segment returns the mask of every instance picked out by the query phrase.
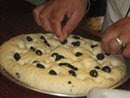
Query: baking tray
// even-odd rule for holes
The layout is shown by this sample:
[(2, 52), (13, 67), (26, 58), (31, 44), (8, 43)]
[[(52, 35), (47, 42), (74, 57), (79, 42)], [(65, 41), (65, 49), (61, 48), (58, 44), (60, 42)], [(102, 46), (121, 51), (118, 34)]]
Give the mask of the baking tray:
[[(85, 94), (65, 94), (53, 92), (44, 91), (44, 90), (37, 89), (28, 85), (17, 80), (13, 77), (3, 68), (2, 67), (0, 64), (0, 72), (7, 78), (13, 82), (21, 86), (34, 91), (40, 92), (40, 93), (52, 95), (64, 97), (82, 97), (87, 96), (87, 94), (83, 95)], [(125, 82), (126, 82), (129, 77), (129, 71), (127, 67), (126, 69), (126, 73), (124, 77), (118, 82), (117, 83), (110, 87), (108, 88), (111, 89), (118, 87)]]

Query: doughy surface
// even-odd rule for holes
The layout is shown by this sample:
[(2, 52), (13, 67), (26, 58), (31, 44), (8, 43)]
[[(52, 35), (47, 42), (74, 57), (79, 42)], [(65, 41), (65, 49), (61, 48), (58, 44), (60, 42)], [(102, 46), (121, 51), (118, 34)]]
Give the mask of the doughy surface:
[(10, 39), (2, 44), (0, 48), (0, 64), (11, 76), (25, 84), (31, 87), (41, 90), (49, 92), (53, 92), (63, 94), (87, 94), (87, 93), (91, 88), (95, 87), (99, 87), (108, 88), (120, 81), (124, 76), (126, 72), (126, 67), (122, 60), (116, 56), (107, 54), (102, 51), (100, 46), (100, 42), (97, 42), (92, 40), (86, 39), (80, 36), (76, 35), (70, 35), (67, 40), (63, 42), (59, 42), (55, 35), (51, 34), (35, 33), (37, 34), (23, 34)]

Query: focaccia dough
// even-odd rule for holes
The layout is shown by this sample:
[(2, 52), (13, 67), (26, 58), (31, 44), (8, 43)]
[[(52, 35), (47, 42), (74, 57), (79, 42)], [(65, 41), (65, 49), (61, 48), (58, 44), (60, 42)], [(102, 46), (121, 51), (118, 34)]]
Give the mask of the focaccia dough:
[(37, 34), (23, 34), (10, 39), (2, 44), (0, 48), (0, 65), (13, 77), (23, 83), (31, 87), (41, 90), (45, 91), (50, 92), (65, 94), (87, 94), (87, 93), (91, 88), (95, 87), (99, 87), (108, 88), (120, 81), (125, 75), (126, 71), (126, 67), (122, 60), (114, 55), (110, 55), (105, 53), (101, 50), (100, 42), (98, 42), (84, 38), (80, 36), (76, 35), (70, 35), (67, 40), (61, 43), (57, 38), (55, 35), (51, 34), (35, 33)]

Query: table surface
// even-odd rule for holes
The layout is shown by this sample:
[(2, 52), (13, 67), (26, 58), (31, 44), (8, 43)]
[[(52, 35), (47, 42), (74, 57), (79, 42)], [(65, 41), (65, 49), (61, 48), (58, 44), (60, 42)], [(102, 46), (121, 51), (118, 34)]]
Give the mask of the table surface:
[[(19, 34), (26, 33), (39, 32), (43, 32), (43, 30), (35, 24), (32, 13), (32, 8), (33, 10), (34, 6), (28, 3), (23, 1), (24, 0), (14, 0), (12, 1), (16, 2), (12, 4), (11, 1), (13, 0), (2, 0), (0, 2), (0, 36), (0, 43), (1, 45), (4, 41), (9, 39), (10, 38)], [(57, 96), (55, 96), (44, 94), (34, 91), (28, 89), (14, 83), (8, 79), (0, 73), (0, 98), (61, 98)], [(130, 80), (129, 78), (126, 82), (119, 87), (117, 88), (120, 89), (130, 90)], [(85, 34), (85, 35), (90, 37), (91, 38), (97, 38), (95, 39), (99, 40), (99, 38), (92, 35)], [(77, 32), (79, 32), (78, 29)]]

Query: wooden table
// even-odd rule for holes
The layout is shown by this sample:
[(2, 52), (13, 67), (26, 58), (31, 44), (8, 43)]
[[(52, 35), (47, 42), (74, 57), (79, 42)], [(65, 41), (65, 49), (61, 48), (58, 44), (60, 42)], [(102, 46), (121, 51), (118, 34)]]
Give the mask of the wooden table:
[[(1, 45), (4, 41), (9, 39), (10, 38), (19, 34), (26, 33), (38, 32), (42, 32), (42, 29), (35, 24), (32, 13), (31, 12), (34, 7), (34, 6), (28, 3), (23, 1), (24, 0), (1, 0), (0, 3), (0, 43)], [(60, 98), (60, 97), (44, 94), (34, 91), (27, 89), (14, 83), (8, 79), (0, 73), (0, 98)], [(117, 88), (121, 89), (130, 90), (130, 78), (129, 80), (124, 83), (124, 84)], [(86, 35), (92, 38), (96, 38), (94, 37), (96, 36)], [(13, 2), (15, 3), (12, 3)]]

